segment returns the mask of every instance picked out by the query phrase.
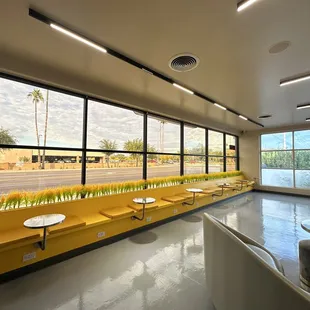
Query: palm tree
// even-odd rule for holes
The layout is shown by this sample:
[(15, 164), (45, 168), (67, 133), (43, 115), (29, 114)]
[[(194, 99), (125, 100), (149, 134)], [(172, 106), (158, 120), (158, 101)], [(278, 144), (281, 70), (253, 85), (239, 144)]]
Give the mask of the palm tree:
[[(117, 145), (116, 141), (114, 141), (107, 139), (102, 139), (100, 142), (99, 148), (104, 150), (107, 151), (112, 151), (117, 149)], [(103, 150), (104, 155), (105, 153), (106, 164), (107, 162), (107, 167), (110, 168), (110, 156), (114, 154), (114, 152), (104, 152)]]
[[(14, 136), (9, 132), (10, 131), (5, 129), (1, 127), (0, 128), (0, 145), (14, 145), (16, 144), (16, 140)], [(8, 148), (4, 148), (0, 147), (0, 152), (2, 152)]]
[[(49, 90), (46, 90), (46, 95), (45, 104), (46, 102), (45, 109), (45, 123), (44, 140), (44, 147), (46, 146), (47, 134), (48, 115), (48, 111), (49, 97)], [(45, 167), (45, 149), (43, 150), (42, 163), (42, 169), (46, 168)]]
[[(35, 126), (37, 142), (38, 148), (40, 145), (40, 140), (38, 128), (38, 119), (37, 106), (39, 102), (44, 102), (44, 99), (40, 89), (34, 89), (33, 91), (29, 93), (27, 97), (31, 99), (34, 104), (35, 114)], [(40, 149), (38, 149), (38, 160), (39, 166), (41, 169), (41, 162)]]

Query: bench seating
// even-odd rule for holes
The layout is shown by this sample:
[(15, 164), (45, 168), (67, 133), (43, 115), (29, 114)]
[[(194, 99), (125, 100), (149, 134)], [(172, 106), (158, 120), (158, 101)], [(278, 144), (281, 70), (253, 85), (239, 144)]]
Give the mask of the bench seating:
[(67, 216), (65, 220), (61, 223), (54, 226), (52, 226), (47, 229), (49, 234), (54, 234), (77, 228), (82, 227), (86, 225), (86, 222), (78, 217), (76, 216), (70, 215), (72, 216)]
[(169, 207), (173, 205), (173, 203), (163, 200), (159, 200), (161, 201), (158, 201), (158, 208), (164, 208)]
[[(138, 212), (143, 210), (143, 204), (136, 204), (134, 203), (127, 206), (132, 209), (133, 209), (133, 210)], [(156, 203), (146, 204), (145, 206), (145, 210), (153, 210), (158, 208), (158, 203), (154, 202)]]
[[(180, 196), (185, 198), (186, 199), (192, 199), (193, 197), (193, 193), (179, 193), (181, 194), (177, 194), (177, 196)], [(204, 193), (196, 193), (195, 197), (198, 198), (205, 195), (202, 194)]]
[(164, 196), (166, 197), (162, 197), (162, 201), (163, 200), (173, 203), (180, 203), (186, 200), (188, 198), (185, 198), (181, 196)]
[(104, 209), (100, 211), (101, 214), (111, 219), (118, 219), (130, 216), (135, 212), (134, 210), (128, 207), (111, 207), (113, 208)]
[(94, 213), (90, 214), (83, 216), (83, 220), (85, 221), (87, 226), (91, 227), (92, 226), (103, 224), (111, 221), (111, 219), (99, 213)]
[(207, 188), (203, 190), (203, 193), (207, 195), (211, 195), (217, 192), (221, 191), (221, 189), (219, 188)]
[(40, 237), (40, 232), (37, 230), (28, 229), (23, 227), (20, 228), (12, 229), (0, 232), (0, 248), (14, 244), (24, 241), (27, 241), (34, 240)]

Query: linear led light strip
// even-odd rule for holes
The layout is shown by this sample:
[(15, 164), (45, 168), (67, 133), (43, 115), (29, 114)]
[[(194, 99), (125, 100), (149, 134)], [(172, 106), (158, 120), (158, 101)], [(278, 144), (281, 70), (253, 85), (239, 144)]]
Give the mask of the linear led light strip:
[(280, 85), (281, 87), (284, 86), (300, 82), (305, 81), (310, 79), (310, 74), (307, 74), (307, 75), (299, 77), (288, 79), (281, 81), (280, 80)]
[[(34, 18), (48, 25), (53, 29), (66, 35), (95, 49), (103, 53), (107, 53), (123, 61), (144, 71), (145, 72), (171, 84), (176, 87), (189, 94), (194, 95), (202, 99), (211, 103), (215, 106), (223, 110), (226, 110), (240, 117), (241, 117), (237, 111), (225, 107), (217, 103), (211, 98), (201, 93), (195, 91), (195, 92), (175, 82), (170, 78), (154, 70), (149, 68), (126, 56), (120, 53), (109, 48), (106, 48), (83, 36), (76, 33), (61, 25), (53, 20), (30, 8), (29, 11), (29, 15)], [(253, 120), (249, 119), (245, 117), (242, 117), (245, 120), (247, 120), (259, 126), (264, 127), (263, 125)]]
[(296, 109), (298, 110), (310, 108), (310, 104), (305, 104), (303, 105), (296, 106), (298, 107)]
[(239, 2), (237, 6), (237, 11), (240, 12), (245, 9), (247, 8), (256, 2), (258, 0), (245, 0), (240, 2)]

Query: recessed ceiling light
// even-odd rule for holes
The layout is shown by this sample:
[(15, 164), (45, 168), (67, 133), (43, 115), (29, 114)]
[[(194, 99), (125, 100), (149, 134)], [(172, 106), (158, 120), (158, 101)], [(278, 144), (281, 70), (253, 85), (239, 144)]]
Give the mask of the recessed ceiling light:
[(306, 121), (309, 122), (310, 122), (310, 118), (306, 118)]
[(240, 1), (237, 6), (237, 11), (239, 12), (245, 9), (255, 3), (258, 0), (242, 0), (244, 1)]
[(173, 83), (173, 87), (174, 86), (192, 95), (194, 94), (194, 92), (176, 83)]
[(241, 115), (239, 115), (239, 119), (240, 118), (244, 120), (249, 120), (247, 118)]
[(280, 42), (279, 42), (270, 47), (269, 52), (271, 54), (278, 54), (284, 51), (289, 47), (290, 47), (291, 43), (290, 41), (282, 41)]
[(215, 106), (223, 110), (227, 110), (227, 108), (217, 103), (214, 103), (214, 107)]
[(272, 118), (272, 115), (262, 115), (260, 116), (256, 117), (259, 119), (265, 119)]
[(83, 43), (100, 51), (104, 53), (108, 53), (106, 49), (91, 41), (76, 34), (62, 27), (52, 23), (51, 22), (50, 27), (70, 37)]
[(310, 79), (310, 73), (308, 73), (306, 74), (290, 78), (284, 79), (280, 81), (280, 86), (284, 86), (300, 82), (305, 81)]
[(296, 110), (297, 109), (298, 110), (310, 108), (310, 103), (306, 104), (305, 104), (297, 106)]

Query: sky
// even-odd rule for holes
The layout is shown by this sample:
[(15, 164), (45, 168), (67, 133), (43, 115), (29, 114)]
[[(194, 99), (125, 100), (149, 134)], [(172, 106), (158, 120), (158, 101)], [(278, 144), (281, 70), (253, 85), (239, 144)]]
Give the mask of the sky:
[[(125, 109), (93, 101), (89, 101), (88, 114), (88, 124), (87, 147), (93, 149), (98, 149), (102, 139), (108, 139), (116, 142), (119, 150), (123, 150), (124, 143), (128, 140), (139, 139), (143, 139), (143, 117), (138, 113)], [(35, 116), (34, 109), (35, 105), (27, 95), (35, 89), (40, 89), (45, 99), (47, 93), (46, 89), (40, 88), (25, 84), (0, 78), (0, 127), (9, 131), (17, 139), (17, 144), (26, 145), (37, 145), (35, 127)], [(83, 111), (83, 99), (59, 93), (53, 91), (49, 91), (49, 106), (47, 140), (47, 146), (56, 147), (71, 147), (82, 148)], [(176, 122), (165, 121), (164, 127), (164, 151), (178, 153), (180, 150), (180, 125)], [(185, 148), (195, 148), (200, 144), (205, 145), (204, 130), (197, 127), (185, 127)], [(153, 146), (160, 151), (160, 123), (163, 119), (148, 117), (148, 144)], [(38, 124), (40, 139), (40, 145), (43, 145), (45, 118), (45, 103), (39, 101), (38, 106)], [(221, 143), (219, 138), (223, 135), (214, 132), (214, 138), (212, 142), (216, 148), (221, 148)]]

